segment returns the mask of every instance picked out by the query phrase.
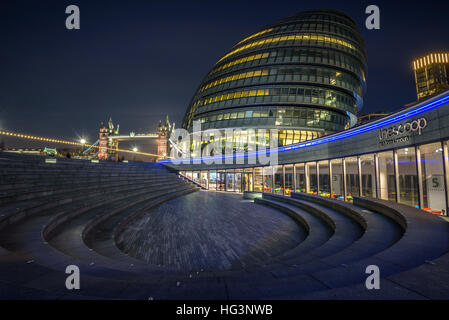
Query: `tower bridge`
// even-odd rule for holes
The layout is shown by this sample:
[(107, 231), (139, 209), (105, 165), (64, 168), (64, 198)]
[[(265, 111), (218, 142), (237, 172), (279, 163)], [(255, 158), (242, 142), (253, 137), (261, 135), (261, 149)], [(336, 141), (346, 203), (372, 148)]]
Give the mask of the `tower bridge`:
[[(120, 141), (138, 141), (152, 139), (157, 139), (157, 160), (167, 159), (170, 152), (170, 145), (169, 138), (172, 131), (174, 130), (175, 124), (171, 124), (167, 115), (165, 122), (159, 121), (157, 133), (135, 133), (133, 130), (129, 135), (119, 134), (119, 125), (115, 127), (111, 117), (109, 120), (107, 126), (101, 125), (99, 134), (99, 138), (94, 145), (98, 145), (98, 151), (97, 155), (98, 159), (107, 159), (110, 157), (117, 161), (118, 159), (118, 147)], [(85, 152), (91, 151), (88, 148)]]

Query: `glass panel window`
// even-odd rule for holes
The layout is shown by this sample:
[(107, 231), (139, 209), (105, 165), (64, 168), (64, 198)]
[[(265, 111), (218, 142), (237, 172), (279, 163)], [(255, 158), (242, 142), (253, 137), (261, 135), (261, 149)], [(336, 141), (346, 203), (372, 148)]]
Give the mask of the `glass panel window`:
[(210, 171), (209, 174), (209, 190), (216, 190), (217, 188), (217, 175), (216, 171)]
[(234, 191), (237, 192), (242, 192), (242, 172), (236, 172), (239, 170), (236, 170), (234, 178)]
[(361, 197), (367, 197), (376, 198), (376, 190), (375, 167), (375, 158), (374, 154), (364, 155), (360, 156), (361, 168), (362, 181), (361, 192)]
[(223, 170), (222, 172), (217, 172), (217, 190), (220, 191), (225, 191), (226, 189), (225, 190), (226, 184), (225, 186), (226, 178), (226, 174)]
[(309, 188), (308, 189), (308, 193), (315, 194), (317, 194), (318, 190), (318, 184), (316, 168), (316, 162), (306, 163), (307, 167), (308, 173), (308, 176), (305, 178), (307, 179)]
[(285, 176), (284, 175), (285, 183), (285, 195), (290, 196), (291, 193), (294, 187), (293, 170), (293, 165), (286, 165), (284, 166)]
[(283, 187), (284, 182), (283, 172), (283, 167), (281, 166), (276, 166), (272, 169), (274, 169), (274, 182), (275, 184), (274, 189), (274, 193), (278, 194), (283, 195), (284, 185)]
[(326, 197), (330, 197), (330, 192), (331, 192), (330, 188), (329, 161), (325, 160), (327, 161), (321, 161), (318, 163), (319, 167), (319, 194), (322, 196)]
[(379, 198), (385, 200), (396, 201), (396, 189), (395, 184), (394, 167), (393, 154), (392, 150), (387, 152), (379, 153), (378, 156), (378, 162), (379, 178), (378, 176), (379, 184)]
[(440, 143), (433, 143), (425, 145), (419, 147), (421, 155), (423, 192), (423, 209), (436, 214), (446, 214), (445, 193), (443, 161), (443, 151)]
[(242, 190), (245, 191), (249, 192), (253, 191), (253, 169), (246, 169), (243, 171), (242, 182)]
[(358, 162), (357, 157), (348, 157), (350, 158), (345, 158), (346, 176), (346, 199), (347, 201), (351, 201), (353, 200), (353, 196), (358, 196), (359, 194), (359, 183)]
[(257, 168), (254, 168), (254, 191), (257, 192), (263, 192), (263, 168), (259, 168), (261, 167)]
[(230, 191), (231, 192), (235, 191), (234, 187), (235, 179), (235, 172), (234, 174), (233, 170), (226, 170), (226, 191)]
[(272, 171), (272, 167), (264, 167), (263, 170), (263, 175), (264, 173), (263, 180), (263, 192), (270, 193), (274, 192), (273, 191)]
[(201, 186), (205, 187), (207, 190), (209, 187), (209, 176), (207, 171), (202, 171), (200, 175), (200, 182)]
[(299, 163), (301, 164), (295, 164), (296, 177), (296, 181), (295, 192), (306, 192), (306, 184), (305, 171), (305, 167), (304, 163)]
[(200, 184), (200, 172), (196, 171), (194, 172), (193, 173), (193, 181), (199, 184)]
[(344, 183), (343, 168), (343, 164), (342, 159), (333, 159), (332, 161), (331, 159), (332, 173), (332, 185), (331, 196), (333, 199), (344, 200)]
[(413, 148), (406, 148), (397, 150), (398, 166), (398, 172), (399, 184), (398, 188), (399, 196), (399, 202), (405, 204), (419, 208), (419, 199), (418, 184), (416, 164), (415, 149)]

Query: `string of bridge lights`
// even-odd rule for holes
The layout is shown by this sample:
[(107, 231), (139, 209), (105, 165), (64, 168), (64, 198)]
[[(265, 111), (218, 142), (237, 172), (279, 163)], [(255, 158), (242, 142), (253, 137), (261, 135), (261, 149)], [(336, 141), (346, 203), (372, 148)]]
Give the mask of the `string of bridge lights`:
[[(98, 148), (100, 147), (96, 145), (87, 144), (85, 139), (81, 139), (79, 142), (69, 141), (57, 139), (42, 137), (35, 136), (24, 134), (0, 130), (0, 135), (8, 136), (18, 138), (39, 141), (48, 142), (78, 146)], [(150, 153), (140, 152), (135, 148), (132, 150), (106, 148), (109, 150), (140, 155), (150, 156), (154, 157), (159, 155)]]

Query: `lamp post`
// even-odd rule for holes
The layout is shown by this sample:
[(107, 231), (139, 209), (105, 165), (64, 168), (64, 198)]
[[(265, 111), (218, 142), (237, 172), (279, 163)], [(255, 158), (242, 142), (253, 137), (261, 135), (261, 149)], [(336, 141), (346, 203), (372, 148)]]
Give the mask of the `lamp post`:
[(80, 138), (80, 142), (82, 145), (81, 157), (83, 157), (83, 154), (86, 141), (83, 137), (81, 140)]
[(135, 161), (135, 154), (138, 150), (135, 146), (133, 149), (134, 154), (133, 155), (133, 161)]

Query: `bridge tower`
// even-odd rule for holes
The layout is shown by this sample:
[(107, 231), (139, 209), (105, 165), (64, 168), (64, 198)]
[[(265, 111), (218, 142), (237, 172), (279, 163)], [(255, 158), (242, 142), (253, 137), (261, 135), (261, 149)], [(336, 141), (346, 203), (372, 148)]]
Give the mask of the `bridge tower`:
[(158, 160), (160, 159), (164, 159), (168, 157), (170, 152), (169, 141), (170, 135), (174, 127), (175, 126), (170, 124), (167, 114), (165, 122), (166, 123), (162, 123), (162, 121), (159, 121), (158, 128), (157, 148)]
[(116, 161), (118, 160), (118, 141), (115, 139), (111, 139), (112, 136), (119, 134), (119, 125), (115, 128), (111, 117), (108, 122), (108, 126), (101, 124), (99, 136), (99, 142), (98, 159), (105, 160), (111, 157)]

